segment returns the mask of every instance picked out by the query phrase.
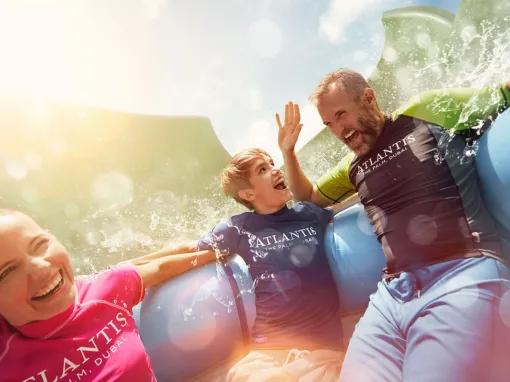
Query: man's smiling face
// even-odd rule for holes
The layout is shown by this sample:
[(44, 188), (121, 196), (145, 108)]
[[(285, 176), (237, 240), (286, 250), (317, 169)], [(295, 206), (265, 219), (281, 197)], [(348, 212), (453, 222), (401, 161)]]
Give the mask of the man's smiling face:
[(372, 90), (368, 88), (358, 101), (350, 93), (338, 86), (333, 86), (330, 91), (324, 94), (318, 99), (317, 108), (324, 124), (330, 129), (333, 134), (350, 148), (357, 156), (362, 156), (368, 153), (374, 145), (382, 129), (380, 113), (375, 102), (375, 96)]

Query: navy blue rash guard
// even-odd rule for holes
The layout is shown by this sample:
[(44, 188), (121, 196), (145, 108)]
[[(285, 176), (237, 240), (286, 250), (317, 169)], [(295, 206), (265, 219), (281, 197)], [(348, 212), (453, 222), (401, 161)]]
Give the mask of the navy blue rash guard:
[(339, 311), (339, 299), (336, 287), (324, 250), (324, 235), (327, 224), (332, 218), (332, 212), (307, 202), (298, 202), (291, 208), (285, 207), (275, 213), (265, 215), (249, 212), (234, 216), (228, 220), (219, 224), (207, 235), (199, 241), (199, 249), (213, 249), (240, 255), (248, 265), (251, 276), (255, 280), (254, 289), (257, 312), (252, 337), (252, 345), (257, 348), (271, 348), (342, 349), (342, 335)]

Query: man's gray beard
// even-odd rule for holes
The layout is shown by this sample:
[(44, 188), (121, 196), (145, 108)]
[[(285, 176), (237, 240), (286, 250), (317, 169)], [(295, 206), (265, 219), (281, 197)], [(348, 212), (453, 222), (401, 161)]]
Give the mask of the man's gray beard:
[(373, 116), (368, 113), (358, 116), (358, 123), (364, 129), (359, 132), (363, 135), (370, 137), (368, 143), (371, 149), (376, 140), (378, 135), (377, 129), (378, 131), (378, 121), (375, 116)]

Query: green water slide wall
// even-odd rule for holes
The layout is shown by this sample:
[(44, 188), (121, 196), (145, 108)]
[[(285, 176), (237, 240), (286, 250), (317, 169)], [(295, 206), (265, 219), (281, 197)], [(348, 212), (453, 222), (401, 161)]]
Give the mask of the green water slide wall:
[[(79, 252), (81, 260), (91, 258), (97, 268), (112, 262), (107, 253), (125, 249), (135, 240), (137, 246), (150, 245), (154, 239), (149, 226), (157, 223), (146, 214), (157, 213), (157, 219), (172, 215), (183, 216), (187, 201), (204, 198), (217, 190), (218, 174), (231, 157), (215, 135), (209, 119), (198, 117), (169, 117), (136, 115), (93, 108), (68, 106), (52, 102), (21, 102), (12, 100), (1, 102), (0, 161), (5, 167), (0, 172), (0, 206), (17, 208), (27, 212), (53, 231), (74, 252)], [(86, 252), (90, 244), (102, 247), (106, 255), (98, 256), (102, 260), (96, 261), (96, 254)], [(167, 226), (183, 226), (167, 221)], [(167, 236), (172, 233), (167, 230), (160, 236)]]
[[(510, 2), (505, 0), (463, 0), (456, 15), (434, 7), (411, 7), (398, 9), (386, 12), (382, 19), (385, 31), (385, 42), (382, 56), (375, 70), (369, 77), (369, 81), (378, 94), (378, 102), (385, 112), (390, 113), (409, 100), (411, 96), (429, 89), (447, 87), (474, 86), (507, 80), (510, 76)], [(302, 162), (305, 172), (314, 180), (335, 164), (347, 152), (347, 148), (334, 138), (330, 132), (324, 129), (305, 146), (298, 155)]]
[[(79, 272), (86, 273), (152, 247), (156, 247), (169, 238), (174, 240), (194, 238), (222, 218), (233, 212), (234, 205), (228, 205), (219, 195), (217, 176), (230, 157), (217, 138), (208, 118), (143, 116), (92, 108), (70, 106), (44, 101), (24, 101), (0, 102), (2, 125), (0, 129), (0, 161), (5, 167), (0, 173), (0, 206), (19, 208), (31, 214), (58, 236), (70, 250)], [(501, 0), (463, 0), (456, 17), (443, 10), (427, 7), (415, 7), (393, 10), (384, 14), (383, 21), (386, 37), (383, 55), (370, 79), (383, 109), (390, 112), (420, 91), (441, 86), (465, 86), (490, 73), (502, 76), (500, 80), (510, 78), (509, 37), (510, 2)], [(347, 151), (327, 130), (323, 130), (299, 152), (305, 172), (314, 180), (336, 163)], [(504, 67), (507, 73), (498, 73), (494, 68)]]

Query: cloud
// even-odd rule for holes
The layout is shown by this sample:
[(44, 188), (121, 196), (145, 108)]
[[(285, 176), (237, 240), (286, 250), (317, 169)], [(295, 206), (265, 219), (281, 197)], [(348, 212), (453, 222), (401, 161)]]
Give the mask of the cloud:
[(154, 19), (158, 18), (161, 14), (163, 10), (166, 6), (167, 0), (141, 0), (141, 3), (144, 10), (146, 14), (149, 18)]
[(347, 41), (346, 33), (348, 28), (367, 12), (373, 10), (374, 6), (382, 4), (382, 0), (359, 0), (348, 5), (344, 0), (331, 0), (331, 1), (328, 11), (320, 17), (319, 34), (324, 37), (333, 44), (340, 44)]
[(249, 106), (252, 111), (256, 111), (261, 109), (263, 98), (262, 92), (258, 89), (250, 89), (248, 93)]

